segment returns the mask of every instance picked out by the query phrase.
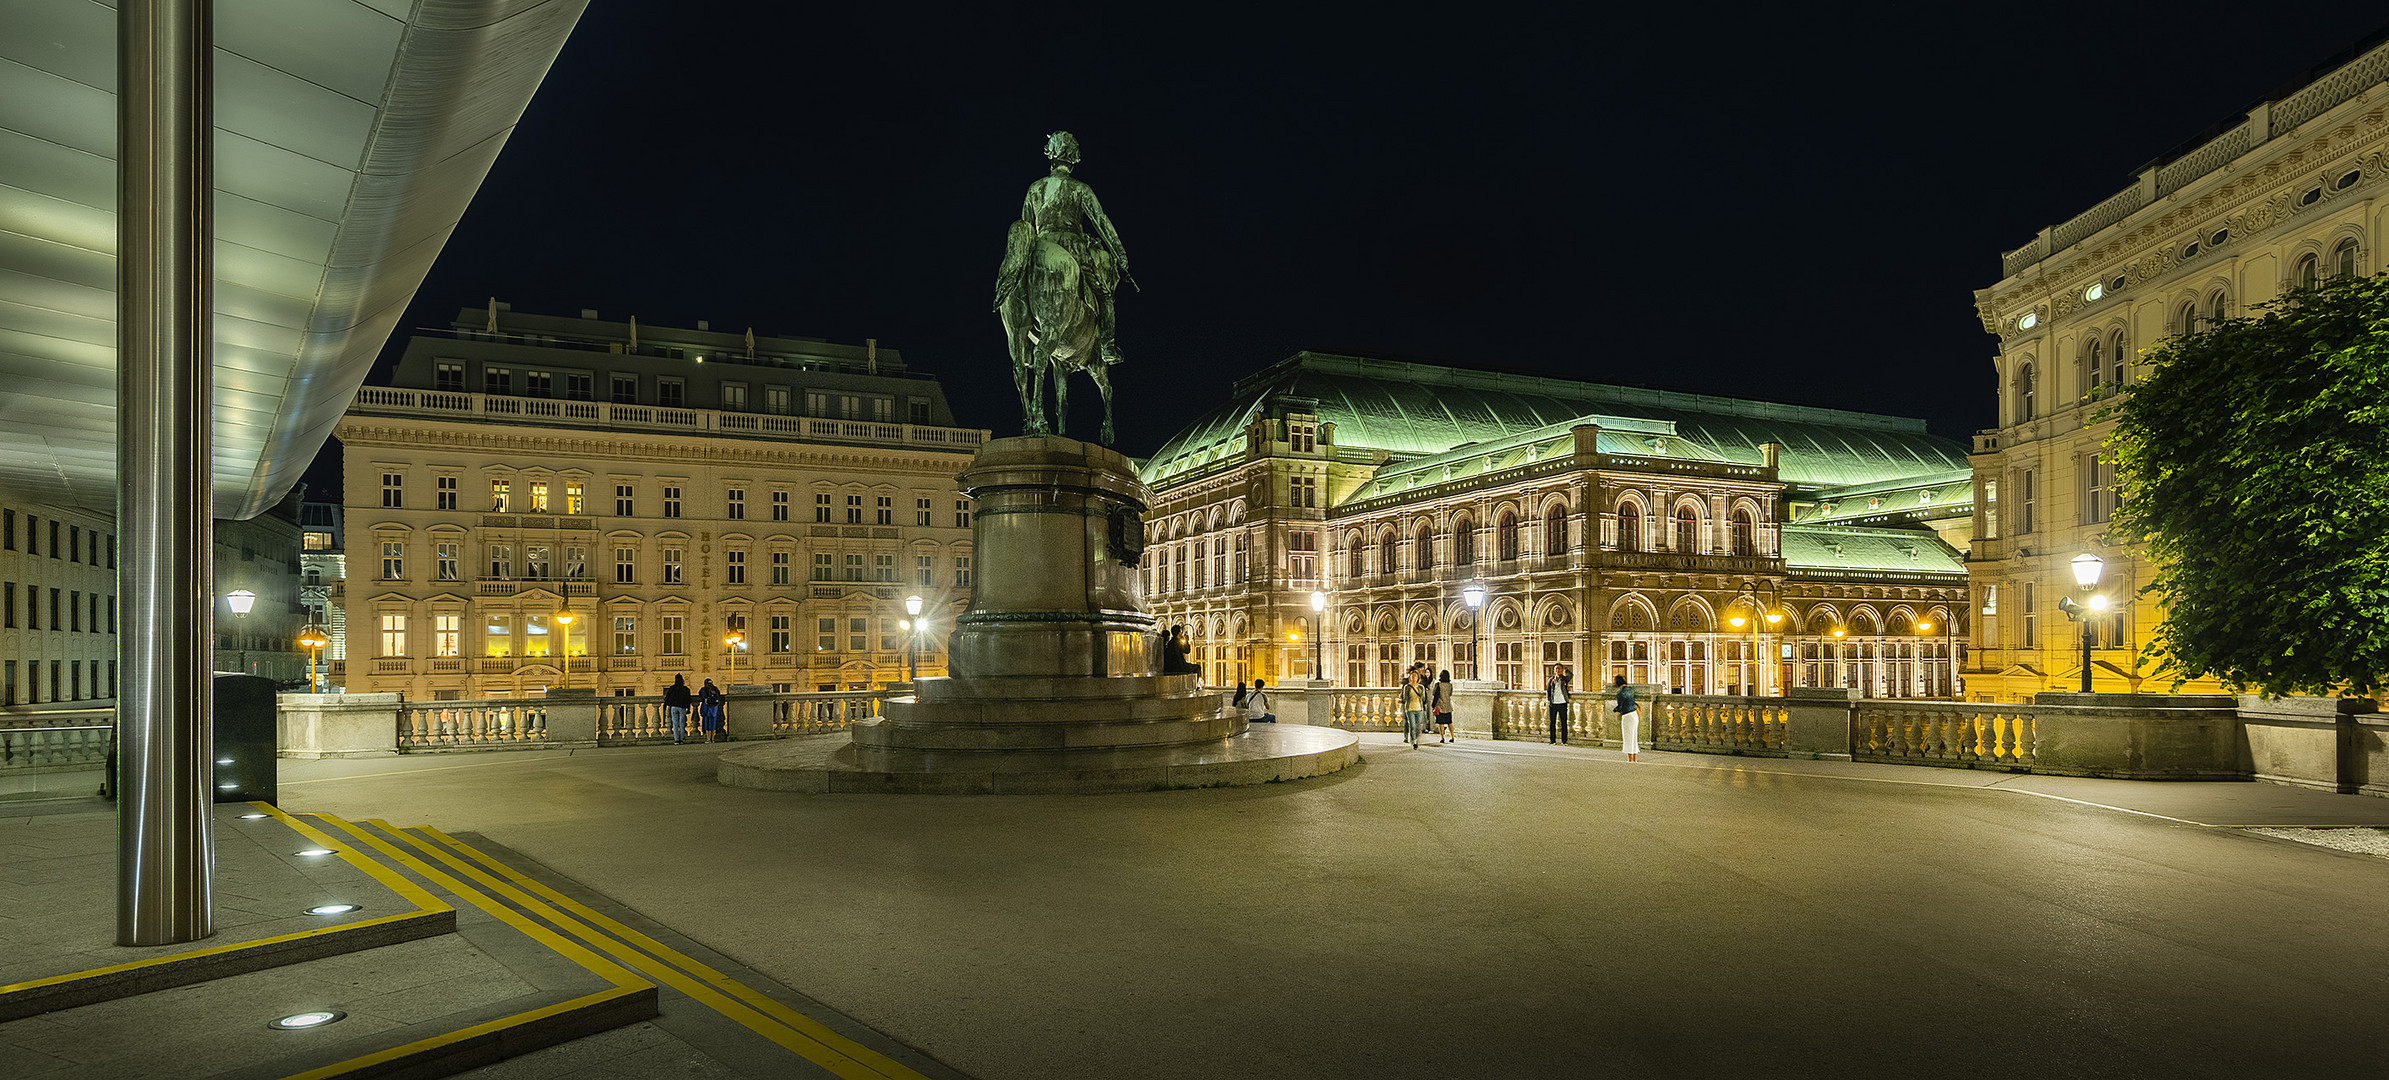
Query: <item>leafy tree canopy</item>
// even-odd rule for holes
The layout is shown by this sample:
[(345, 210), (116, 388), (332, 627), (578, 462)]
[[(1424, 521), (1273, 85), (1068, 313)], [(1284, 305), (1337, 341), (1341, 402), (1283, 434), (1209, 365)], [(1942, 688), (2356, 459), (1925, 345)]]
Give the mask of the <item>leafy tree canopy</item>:
[(2144, 354), (2151, 371), (2104, 412), (2119, 421), (2107, 442), (2129, 497), (2114, 515), (2116, 535), (2141, 542), (2160, 569), (2150, 588), (2165, 614), (2151, 649), (2180, 681), (2206, 676), (2266, 693), (2378, 696), (2389, 664), (2389, 275), (2379, 278), (2342, 277), (2263, 306), (2260, 314), (2159, 343)]

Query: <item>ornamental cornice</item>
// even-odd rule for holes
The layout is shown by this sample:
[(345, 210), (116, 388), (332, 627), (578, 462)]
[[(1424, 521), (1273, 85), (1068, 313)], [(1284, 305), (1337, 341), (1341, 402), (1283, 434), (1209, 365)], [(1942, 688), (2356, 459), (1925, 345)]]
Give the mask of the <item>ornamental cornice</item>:
[[(1978, 291), (1977, 314), (1986, 332), (2006, 337), (2016, 332), (2014, 322), (2032, 307), (2042, 307), (2045, 315), (2061, 317), (2088, 305), (2080, 295), (2092, 283), (2120, 271), (2130, 289), (2161, 278), (2182, 262), (2181, 248), (2215, 228), (2229, 228), (2234, 242), (2373, 186), (2389, 173), (2389, 145), (2380, 141), (2389, 131), (2389, 104), (2349, 118), (2254, 167), (2187, 198), (2177, 193), (2173, 207), (2066, 259), (2009, 288)], [(2332, 185), (2352, 168), (2361, 173), (2345, 190)], [(2321, 192), (2314, 202), (2300, 203), (2301, 196), (2319, 186)]]
[[(592, 462), (687, 461), (689, 454), (674, 452), (687, 441), (623, 433), (584, 433), (567, 429), (476, 428), (458, 425), (368, 423), (351, 416), (337, 424), (334, 435), (348, 446), (416, 450), (431, 446), (463, 452), (557, 456)], [(826, 444), (788, 444), (709, 440), (704, 459), (710, 465), (942, 476), (948, 468), (958, 473), (967, 462), (957, 453), (906, 447), (850, 447)], [(437, 443), (426, 442), (426, 427), (440, 431)]]

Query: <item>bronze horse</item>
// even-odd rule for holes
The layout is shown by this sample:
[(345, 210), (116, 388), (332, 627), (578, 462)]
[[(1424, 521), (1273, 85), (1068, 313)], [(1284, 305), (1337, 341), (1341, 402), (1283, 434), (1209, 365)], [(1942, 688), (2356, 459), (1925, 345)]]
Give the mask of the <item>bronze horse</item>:
[[(1013, 223), (1007, 250), (1028, 246), (1028, 256), (1016, 279), (1000, 292), (998, 309), (1006, 332), (1017, 391), (1021, 400), (1026, 435), (1065, 434), (1068, 374), (1082, 371), (1092, 378), (1103, 401), (1104, 416), (1099, 441), (1108, 446), (1115, 441), (1107, 363), (1100, 354), (1101, 330), (1096, 300), (1077, 260), (1057, 243), (1034, 235), (1034, 227), (1025, 221)], [(1054, 407), (1050, 422), (1044, 408), (1045, 384), (1049, 368), (1053, 376)]]

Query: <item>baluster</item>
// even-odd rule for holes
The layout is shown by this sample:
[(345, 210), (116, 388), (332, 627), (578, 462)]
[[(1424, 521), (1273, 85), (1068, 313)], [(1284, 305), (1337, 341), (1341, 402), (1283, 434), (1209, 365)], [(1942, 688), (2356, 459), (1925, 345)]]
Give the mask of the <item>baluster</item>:
[(2017, 720), (2017, 746), (2016, 759), (2019, 764), (2030, 767), (2037, 763), (2038, 718), (2036, 713), (2019, 713)]

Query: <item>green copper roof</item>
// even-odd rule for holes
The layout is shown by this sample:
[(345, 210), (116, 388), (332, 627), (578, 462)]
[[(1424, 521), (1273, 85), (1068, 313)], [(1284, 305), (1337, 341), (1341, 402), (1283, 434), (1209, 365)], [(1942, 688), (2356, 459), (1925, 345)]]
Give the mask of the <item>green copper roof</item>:
[(1785, 525), (1781, 530), (1781, 551), (1789, 574), (1797, 579), (1805, 571), (1948, 575), (1963, 578), (1966, 572), (1960, 555), (1929, 531), (1828, 526)]
[[(1667, 451), (1674, 456), (1758, 464), (1762, 443), (1780, 444), (1779, 476), (1799, 488), (1861, 484), (1965, 468), (1966, 448), (1926, 432), (1923, 421), (1855, 412), (1308, 352), (1295, 355), (1237, 383), (1230, 401), (1210, 411), (1172, 437), (1145, 464), (1145, 479), (1155, 483), (1243, 452), (1243, 432), (1275, 395), (1316, 400), (1321, 419), (1334, 424), (1337, 447), (1382, 450), (1400, 458), (1440, 454), (1467, 443), (1492, 443), (1595, 415), (1674, 424)], [(1633, 451), (1647, 453), (1646, 436), (1637, 434)], [(1602, 450), (1612, 449), (1605, 433)]]
[(1809, 494), (1793, 519), (1803, 524), (1846, 522), (1904, 514), (1914, 517), (1941, 518), (1971, 514), (1973, 494), (1971, 470), (1959, 469), (1891, 481), (1822, 489)]

